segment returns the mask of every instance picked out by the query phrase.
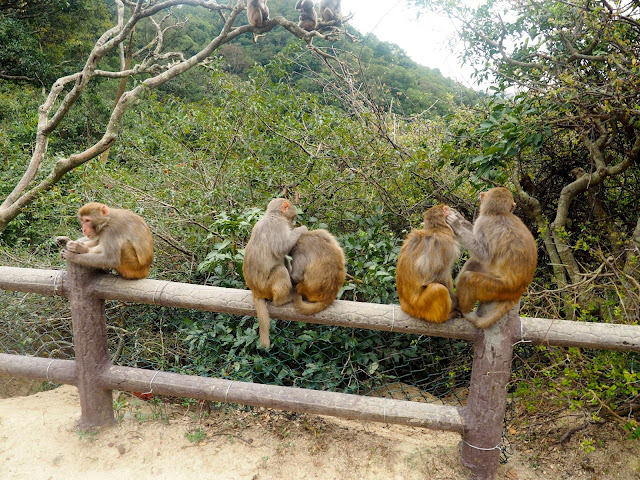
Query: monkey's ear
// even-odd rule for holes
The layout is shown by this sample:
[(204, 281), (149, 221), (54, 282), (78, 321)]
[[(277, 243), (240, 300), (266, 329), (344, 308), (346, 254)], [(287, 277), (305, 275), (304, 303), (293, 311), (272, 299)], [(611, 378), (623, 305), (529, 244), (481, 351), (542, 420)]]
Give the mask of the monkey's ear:
[(516, 201), (512, 202), (511, 211), (512, 212), (514, 211), (516, 206), (516, 202), (514, 202)]
[(282, 204), (281, 209), (282, 213), (286, 213), (289, 209), (290, 208), (290, 204), (289, 202), (285, 200)]
[(444, 216), (447, 216), (449, 212), (450, 208), (444, 204), (443, 209)]
[(103, 216), (108, 216), (109, 214), (109, 209), (106, 205), (102, 205), (100, 208), (100, 211)]
[(480, 201), (482, 202), (484, 199), (486, 192), (482, 192), (481, 194), (480, 192)]

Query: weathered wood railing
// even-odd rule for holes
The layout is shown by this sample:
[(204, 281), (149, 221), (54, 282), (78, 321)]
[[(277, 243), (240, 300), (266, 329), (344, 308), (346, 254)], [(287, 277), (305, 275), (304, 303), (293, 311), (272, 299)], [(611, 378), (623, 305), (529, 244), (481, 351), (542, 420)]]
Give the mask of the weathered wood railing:
[(107, 349), (105, 299), (178, 307), (242, 315), (256, 315), (249, 290), (228, 289), (148, 279), (133, 281), (95, 272), (70, 263), (67, 271), (27, 269), (0, 266), (0, 288), (5, 290), (67, 296), (71, 305), (76, 360), (60, 360), (14, 355), (0, 354), (0, 373), (78, 386), (81, 403), (81, 427), (97, 427), (114, 423), (112, 390), (153, 391), (158, 394), (276, 408), (286, 410), (417, 426), (456, 432), (462, 435), (462, 461), (472, 472), (474, 478), (493, 479), (497, 469), (514, 343), (521, 341), (544, 344), (640, 352), (640, 327), (519, 317), (516, 307), (492, 327), (482, 332), (463, 319), (455, 319), (443, 324), (431, 324), (406, 315), (396, 306), (343, 301), (337, 301), (326, 310), (312, 316), (299, 315), (290, 305), (270, 308), (271, 316), (278, 319), (462, 339), (474, 342), (474, 355), (468, 401), (465, 407), (455, 407), (243, 382), (116, 366), (111, 363)]

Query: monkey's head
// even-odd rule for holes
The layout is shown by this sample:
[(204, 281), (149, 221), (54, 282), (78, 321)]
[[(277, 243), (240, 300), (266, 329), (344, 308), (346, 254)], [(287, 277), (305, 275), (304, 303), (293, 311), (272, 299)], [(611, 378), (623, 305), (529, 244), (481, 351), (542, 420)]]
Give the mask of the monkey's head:
[(481, 194), (480, 215), (502, 215), (510, 213), (513, 211), (516, 205), (514, 201), (512, 193), (506, 187), (495, 187)]
[(585, 175), (585, 173), (584, 169), (580, 167), (577, 167), (573, 169), (572, 168), (571, 173), (576, 179), (581, 177)]
[(291, 201), (283, 198), (278, 198), (271, 200), (267, 207), (266, 214), (280, 215), (284, 217), (291, 222), (293, 221), (297, 214), (297, 210)]
[(449, 227), (445, 220), (447, 215), (449, 211), (449, 207), (443, 204), (439, 204), (432, 207), (425, 211), (424, 215), (423, 224), (423, 229), (430, 229), (445, 226)]
[(107, 224), (109, 220), (109, 208), (103, 204), (95, 202), (91, 202), (86, 204), (79, 209), (78, 213), (78, 217), (82, 227), (82, 232), (87, 238), (91, 239), (100, 234), (103, 229)]

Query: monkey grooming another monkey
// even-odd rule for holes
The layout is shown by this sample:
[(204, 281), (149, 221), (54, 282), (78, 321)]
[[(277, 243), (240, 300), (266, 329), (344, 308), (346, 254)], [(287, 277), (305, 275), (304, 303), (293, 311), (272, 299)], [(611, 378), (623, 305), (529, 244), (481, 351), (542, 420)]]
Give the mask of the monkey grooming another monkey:
[(294, 306), (299, 313), (310, 315), (321, 311), (328, 307), (335, 299), (346, 277), (344, 252), (334, 237), (327, 230), (319, 229), (302, 233), (291, 253), (291, 279), (295, 289), (293, 294)]
[[(463, 267), (456, 281), (456, 291), (459, 311), (478, 328), (488, 328), (515, 306), (533, 278), (537, 263), (537, 247), (534, 237), (522, 221), (513, 212), (515, 205), (511, 192), (503, 187), (497, 187), (481, 194), (480, 214), (473, 225), (452, 208), (446, 219), (452, 228), (461, 244), (469, 250), (470, 257)], [(471, 312), (476, 302), (480, 302), (476, 312)]]
[(448, 320), (455, 301), (453, 290), (452, 268), (460, 253), (452, 228), (445, 221), (450, 208), (442, 204), (431, 207), (424, 214), (423, 229), (415, 229), (410, 232), (403, 243), (397, 262), (396, 283), (401, 309), (409, 315), (436, 323), (442, 323)]
[(269, 10), (267, 6), (267, 0), (247, 0), (247, 15), (249, 24), (254, 27), (260, 28), (265, 26), (269, 19)]
[(61, 255), (65, 260), (89, 267), (106, 270), (115, 269), (122, 277), (130, 279), (140, 279), (148, 276), (153, 258), (153, 240), (151, 232), (143, 219), (129, 210), (110, 208), (104, 204), (92, 202), (81, 207), (77, 213), (82, 226), (82, 232), (86, 236), (72, 242), (69, 237), (57, 237), (56, 240), (63, 248)]
[(281, 198), (270, 200), (265, 215), (253, 228), (250, 238), (245, 248), (243, 267), (243, 274), (247, 285), (252, 293), (259, 323), (260, 344), (267, 349), (270, 345), (269, 333), (270, 321), (266, 300), (271, 300), (276, 307), (285, 304), (292, 300), (292, 285), (288, 270), (285, 264), (285, 257), (292, 249), (302, 234), (308, 231), (305, 226), (293, 228), (293, 221), (297, 214), (295, 206), (288, 200)]
[(314, 0), (298, 0), (295, 6), (296, 10), (300, 10), (300, 13), (298, 26), (303, 29), (307, 31), (311, 31), (316, 29), (317, 25), (317, 16), (316, 12), (314, 8)]
[(319, 8), (320, 15), (323, 23), (337, 22), (340, 23), (342, 19), (341, 14), (341, 0), (321, 0)]

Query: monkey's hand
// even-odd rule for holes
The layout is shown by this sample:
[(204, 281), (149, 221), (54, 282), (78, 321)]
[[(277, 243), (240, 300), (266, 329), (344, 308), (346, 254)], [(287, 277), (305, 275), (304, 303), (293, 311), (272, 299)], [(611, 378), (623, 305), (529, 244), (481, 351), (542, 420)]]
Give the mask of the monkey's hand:
[(57, 238), (56, 236), (56, 241), (62, 248), (66, 247), (67, 243), (71, 241), (71, 240), (69, 237), (65, 236), (58, 236)]
[(291, 231), (291, 238), (293, 239), (293, 243), (291, 247), (292, 248), (298, 240), (302, 234), (309, 232), (307, 227), (303, 225), (303, 226), (293, 228)]
[(466, 220), (460, 213), (450, 207), (448, 213), (446, 217), (446, 221), (451, 227), (458, 236), (459, 232), (463, 230), (471, 231), (473, 227), (471, 223)]
[(66, 245), (66, 250), (73, 253), (78, 254), (88, 253), (89, 252), (89, 248), (85, 245), (82, 243), (75, 241), (69, 241)]

